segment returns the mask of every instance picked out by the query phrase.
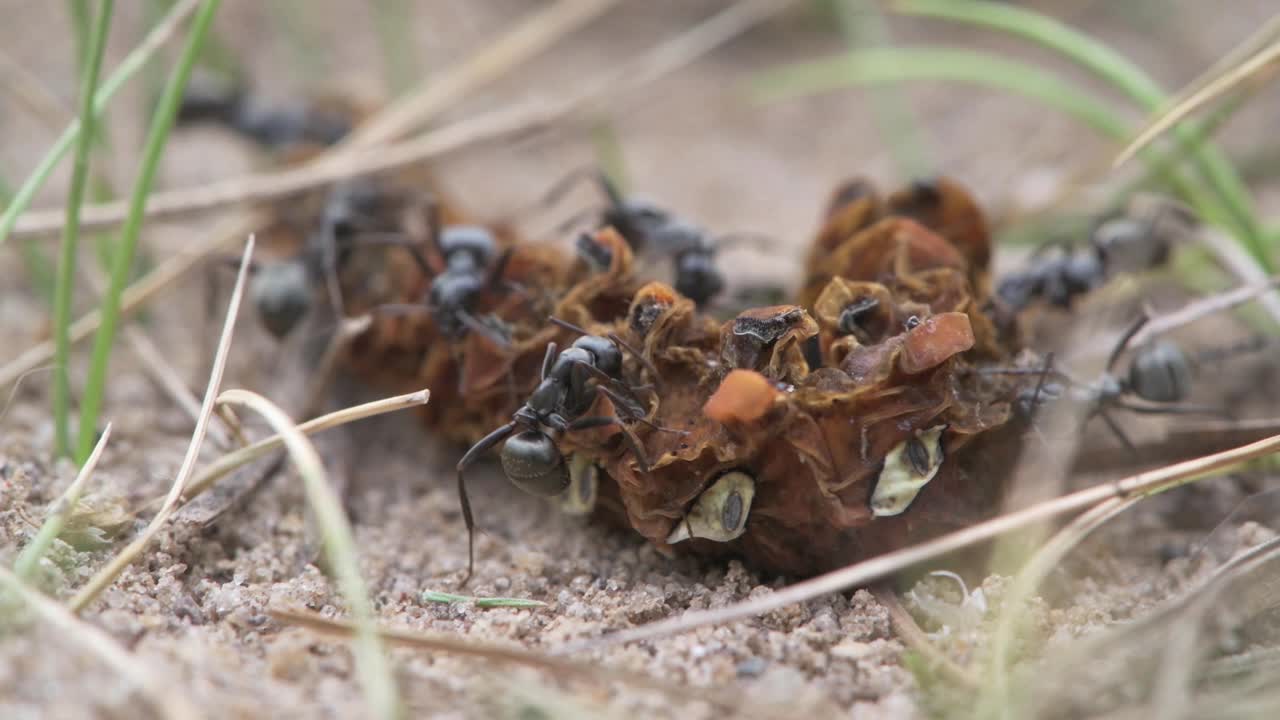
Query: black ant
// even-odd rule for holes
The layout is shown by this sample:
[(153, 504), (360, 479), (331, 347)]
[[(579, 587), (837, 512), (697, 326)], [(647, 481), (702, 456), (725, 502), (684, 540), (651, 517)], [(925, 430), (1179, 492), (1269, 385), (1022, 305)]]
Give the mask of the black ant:
[[(468, 331), (477, 332), (499, 346), (505, 347), (510, 342), (506, 332), (495, 326), (496, 321), (487, 322), (475, 314), (477, 302), (483, 292), (497, 287), (518, 288), (515, 284), (502, 279), (513, 248), (499, 252), (497, 239), (486, 227), (467, 225), (442, 226), (438, 204), (432, 203), (427, 206), (428, 234), (445, 266), (438, 274), (432, 270), (419, 250), (412, 246), (407, 247), (426, 278), (431, 278), (431, 285), (425, 300), (425, 306), (443, 336), (452, 339), (462, 338)], [(421, 310), (422, 305), (382, 305), (378, 310), (392, 312), (408, 312)]]
[(340, 316), (344, 313), (338, 278), (339, 269), (345, 265), (353, 249), (359, 244), (367, 244), (363, 237), (378, 230), (378, 218), (384, 202), (383, 194), (371, 180), (355, 179), (336, 184), (330, 191), (317, 228), (308, 234), (302, 250), (292, 258), (270, 263), (256, 264), (252, 269), (254, 276), (251, 294), (263, 325), (277, 338), (286, 337), (311, 308), (313, 285), (320, 280), (325, 283), (332, 308)]
[[(1090, 232), (1088, 246), (1081, 252), (1072, 252), (1067, 248), (1056, 256), (1046, 258), (1042, 255), (1048, 248), (1064, 246), (1061, 242), (1049, 243), (1037, 250), (1030, 266), (1022, 271), (1005, 276), (997, 286), (996, 295), (1012, 312), (1022, 311), (1039, 298), (1058, 308), (1068, 309), (1076, 297), (1096, 289), (1114, 274), (1152, 269), (1166, 263), (1172, 251), (1173, 237), (1159, 226), (1172, 207), (1161, 203), (1143, 220), (1127, 216), (1114, 217), (1100, 223)], [(1190, 222), (1187, 218), (1174, 218), (1184, 225)]]
[[(671, 212), (645, 199), (624, 196), (613, 181), (603, 172), (594, 168), (583, 168), (572, 172), (554, 185), (544, 198), (543, 204), (555, 203), (576, 184), (584, 181), (591, 182), (601, 190), (608, 203), (603, 210), (593, 208), (576, 215), (560, 225), (562, 231), (583, 221), (585, 216), (599, 214), (599, 227), (613, 226), (637, 254), (647, 252), (670, 257), (674, 267), (674, 288), (701, 308), (724, 289), (725, 279), (715, 262), (716, 251), (727, 243), (738, 239), (761, 240), (755, 236), (742, 234), (712, 237), (705, 230), (678, 218)], [(600, 266), (602, 259), (596, 251), (584, 257), (593, 266)], [(585, 247), (579, 242), (580, 253)]]
[[(1145, 344), (1136, 350), (1127, 370), (1122, 374), (1116, 372), (1116, 366), (1131, 340), (1151, 318), (1145, 312), (1127, 328), (1109, 355), (1104, 372), (1093, 382), (1082, 382), (1064, 371), (1051, 368), (1051, 357), (1041, 369), (983, 370), (1000, 374), (1035, 374), (1041, 376), (1033, 391), (1021, 391), (1014, 403), (1015, 412), (1029, 420), (1044, 400), (1055, 400), (1067, 395), (1084, 408), (1087, 417), (1100, 416), (1109, 428), (1126, 447), (1133, 450), (1135, 446), (1109, 412), (1112, 408), (1147, 414), (1170, 414), (1219, 413), (1217, 408), (1183, 403), (1191, 392), (1192, 362), (1177, 344), (1166, 340), (1158, 340)], [(1051, 375), (1058, 379), (1046, 380)]]
[(331, 146), (343, 139), (353, 128), (349, 114), (336, 109), (306, 103), (292, 106), (269, 106), (257, 95), (242, 87), (226, 88), (192, 85), (184, 95), (178, 110), (176, 121), (180, 126), (204, 122), (217, 123), (251, 140), (262, 147), (273, 150), (304, 143)]
[(470, 580), (474, 567), (474, 520), (464, 480), (464, 471), (487, 451), (505, 441), (500, 454), (501, 464), (509, 480), (521, 490), (534, 495), (551, 497), (562, 493), (570, 484), (569, 467), (552, 434), (617, 425), (642, 468), (647, 470), (649, 463), (647, 456), (623, 419), (617, 416), (583, 416), (599, 396), (604, 395), (629, 420), (648, 423), (644, 418), (645, 412), (633, 393), (641, 388), (629, 386), (622, 378), (623, 350), (636, 357), (657, 383), (657, 371), (649, 361), (615, 334), (593, 335), (580, 327), (556, 318), (549, 318), (552, 323), (580, 335), (571, 346), (560, 352), (554, 342), (548, 344), (542, 365), (539, 383), (509, 422), (490, 433), (472, 446), (457, 463), (458, 494), (469, 540), (469, 563), (463, 586)]

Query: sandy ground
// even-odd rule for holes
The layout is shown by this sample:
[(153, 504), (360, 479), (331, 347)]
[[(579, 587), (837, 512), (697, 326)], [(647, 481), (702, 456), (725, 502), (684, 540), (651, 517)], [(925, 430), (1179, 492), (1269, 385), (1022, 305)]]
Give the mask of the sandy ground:
[[(635, 536), (578, 523), (510, 487), (492, 466), (478, 473), (473, 496), (482, 528), (473, 593), (542, 599), (544, 609), (482, 609), (423, 601), (424, 590), (453, 591), (467, 547), (450, 471), (458, 449), (433, 445), (407, 415), (370, 421), (348, 436), (330, 434), (322, 444), (334, 470), (347, 474), (361, 565), (381, 621), (393, 626), (512, 642), (549, 652), (569, 641), (769, 593), (786, 582), (727, 565), (664, 558)], [(266, 608), (282, 604), (340, 616), (346, 608), (319, 562), (298, 478), (286, 472), (210, 523), (184, 512), (84, 615), (134, 652), (137, 663), (211, 717), (361, 717), (365, 710), (346, 646), (270, 620)], [(866, 93), (850, 92), (762, 107), (744, 99), (743, 84), (759, 69), (836, 50), (840, 41), (801, 14), (781, 18), (624, 102), (615, 116), (632, 185), (715, 228), (758, 230), (786, 240), (768, 257), (747, 249), (726, 254), (738, 281), (790, 279), (830, 187), (852, 172), (894, 182), (894, 164), (874, 129)], [(866, 591), (820, 599), (748, 622), (579, 658), (651, 675), (673, 685), (730, 688), (740, 703), (731, 713), (905, 718), (948, 709), (920, 687), (883, 607)], [(1188, 575), (1186, 555), (1260, 481), (1246, 478), (1180, 491), (1119, 519), (1052, 576), (1037, 611), (1039, 641), (1058, 641), (1140, 615), (1182, 584)], [(1030, 202), (1072, 177), (1097, 178), (1108, 148), (1061, 117), (1016, 99), (963, 88), (926, 85), (907, 93), (928, 128), (935, 165), (969, 184), (998, 214)], [(724, 716), (725, 707), (617, 684), (580, 682), (440, 655), (398, 649), (392, 654), (401, 689), (414, 716), (479, 717)], [(312, 86), (378, 92), (380, 58), (363, 4), (327, 1), (302, 29), (316, 65), (301, 69), (272, 12), (246, 0), (227, 0), (218, 26), (268, 92), (295, 93)], [(46, 625), (0, 626), (0, 718), (138, 717), (140, 701), (121, 678)], [(116, 431), (93, 483), (93, 501), (107, 516), (165, 491), (182, 459), (191, 423), (146, 377), (123, 345), (116, 353), (106, 411)], [(1185, 2), (1166, 15), (1080, 2), (1048, 4), (1124, 50), (1171, 88), (1187, 80), (1267, 17), (1267, 2), (1237, 2), (1224, 14)], [(453, 119), (521, 97), (560, 92), (580, 76), (667, 36), (721, 6), (718, 2), (630, 3), (448, 115)], [(52, 435), (45, 373), (36, 373), (0, 405), (0, 560), (30, 540), (46, 507), (75, 475), (70, 465), (48, 463)], [(574, 133), (466, 151), (441, 162), (440, 175), (476, 212), (497, 216), (528, 203), (553, 177), (592, 158), (589, 142)], [(424, 68), (443, 68), (538, 2), (423, 2), (413, 15)], [(68, 103), (74, 94), (69, 34), (63, 16), (37, 3), (9, 3), (27, 21), (4, 24), (2, 46)], [(202, 386), (207, 332), (199, 282), (194, 280), (150, 309), (142, 325), (195, 387)], [(997, 610), (1003, 579), (992, 575), (983, 586), (992, 612), (966, 616), (953, 581), (930, 577), (905, 601), (938, 642), (962, 658)], [(164, 186), (184, 186), (244, 172), (256, 162), (236, 143), (211, 131), (177, 135), (161, 171)], [(80, 532), (57, 546), (42, 571), (41, 586), (59, 598), (71, 594), (143, 523), (121, 518), (107, 533)], [(0, 253), (0, 364), (44, 336), (47, 316), (23, 276), (17, 252)], [(225, 386), (250, 386), (283, 397), (291, 369), (245, 313)], [(0, 166), (11, 180), (27, 173), (53, 135), (47, 127), (7, 101), (0, 110)], [(982, 46), (1044, 59), (1015, 43), (936, 24), (895, 24), (899, 40)], [(145, 241), (156, 257), (166, 256), (211, 226), (202, 218), (148, 228)], [(113, 144), (135, 147), (143, 94), (130, 87), (111, 116)], [(1227, 145), (1246, 149), (1276, 99), (1273, 92), (1231, 125)], [(137, 4), (124, 3), (110, 57), (126, 53), (144, 26)], [(137, 154), (117, 150), (112, 174), (125, 187)], [(66, 179), (56, 179), (41, 205), (55, 204)]]

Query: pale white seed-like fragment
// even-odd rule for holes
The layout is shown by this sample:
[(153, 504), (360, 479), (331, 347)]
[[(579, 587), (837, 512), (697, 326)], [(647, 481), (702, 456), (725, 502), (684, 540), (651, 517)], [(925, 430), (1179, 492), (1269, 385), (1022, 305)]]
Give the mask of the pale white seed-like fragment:
[(939, 425), (916, 433), (892, 449), (885, 457), (884, 466), (877, 481), (870, 503), (873, 514), (879, 517), (899, 515), (907, 509), (924, 486), (933, 479), (942, 465), (944, 457), (941, 439), (946, 426)]
[(691, 538), (701, 538), (725, 543), (741, 536), (744, 532), (754, 494), (754, 479), (742, 471), (732, 471), (721, 476), (698, 497), (684, 518), (675, 527), (666, 540), (669, 545)]
[(574, 453), (568, 460), (570, 482), (566, 492), (559, 496), (559, 503), (562, 511), (569, 515), (582, 516), (589, 515), (594, 509), (598, 495), (599, 479), (599, 469), (592, 459), (580, 453)]

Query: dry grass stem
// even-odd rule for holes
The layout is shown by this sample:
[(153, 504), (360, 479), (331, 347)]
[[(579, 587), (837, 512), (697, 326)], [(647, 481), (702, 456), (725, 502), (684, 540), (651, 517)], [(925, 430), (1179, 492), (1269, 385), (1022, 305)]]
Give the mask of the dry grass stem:
[[(619, 0), (560, 0), (549, 6), (535, 11), (502, 35), (462, 62), (443, 71), (422, 87), (409, 93), (354, 131), (350, 137), (336, 147), (334, 152), (339, 155), (352, 149), (377, 146), (411, 134), (440, 113), (455, 106), (460, 99), (523, 65), (616, 5)], [(320, 162), (330, 161), (332, 153), (327, 153)]]
[(1225, 468), (1280, 451), (1279, 435), (1237, 448), (1135, 475), (1033, 505), (914, 546), (889, 553), (797, 583), (772, 594), (722, 608), (689, 612), (681, 616), (618, 632), (569, 647), (566, 651), (594, 648), (653, 639), (752, 617), (830, 593), (866, 585), (923, 562), (934, 559), (968, 546), (1069, 513), (1081, 511), (1114, 498), (1145, 497), (1201, 479)]
[(291, 459), (303, 481), (308, 502), (317, 522), (330, 566), (355, 620), (354, 647), (357, 669), (373, 717), (389, 720), (402, 716), (402, 711), (393, 671), (374, 622), (374, 613), (367, 586), (359, 572), (358, 555), (354, 534), (337, 493), (330, 484), (319, 455), (311, 443), (284, 411), (260, 395), (244, 390), (229, 390), (219, 396), (218, 403), (245, 406), (260, 414), (281, 437)]
[[(229, 230), (261, 224), (254, 213), (249, 219), (236, 215), (217, 225), (209, 234), (180, 253), (164, 261), (126, 289), (121, 300), (121, 314), (126, 316), (135, 311), (178, 280), (208, 257), (244, 234), (234, 236)], [(50, 340), (32, 346), (8, 363), (0, 368), (0, 388), (6, 387), (28, 372), (49, 362), (54, 356), (54, 342)], [(100, 324), (100, 312), (96, 309), (75, 320), (69, 330), (72, 343), (81, 341), (93, 334)]]
[[(164, 392), (195, 422), (199, 420), (200, 403), (177, 371), (169, 362), (146, 333), (136, 325), (126, 322), (121, 330), (133, 353), (141, 363), (144, 369)], [(80, 269), (83, 278), (96, 295), (102, 295), (106, 287), (106, 280), (98, 269), (90, 265), (81, 265)], [(231, 439), (223, 417), (218, 415), (223, 424), (210, 426), (209, 432), (215, 444), (225, 451), (231, 447)]]
[(139, 536), (92, 577), (76, 594), (69, 605), (73, 612), (80, 612), (145, 550), (146, 546), (165, 524), (178, 505), (185, 486), (192, 474), (203, 442), (227, 360), (254, 248), (254, 239), (251, 235), (246, 244), (218, 346), (198, 421), (191, 438), (187, 452), (161, 509)]
[(936, 646), (903, 605), (897, 593), (893, 588), (883, 584), (872, 589), (874, 596), (888, 611), (893, 628), (907, 647), (921, 654), (931, 669), (940, 673), (950, 681), (971, 690), (982, 687), (982, 681), (970, 671), (952, 659)]
[[(377, 632), (389, 644), (417, 650), (471, 657), (490, 662), (521, 666), (596, 683), (618, 683), (657, 691), (669, 696), (694, 701), (702, 701), (729, 707), (741, 712), (750, 710), (733, 694), (712, 688), (691, 688), (670, 683), (637, 673), (613, 669), (596, 662), (572, 660), (556, 655), (536, 652), (527, 649), (441, 634), (429, 634), (403, 629), (379, 627)], [(354, 633), (354, 625), (348, 621), (334, 620), (308, 610), (276, 607), (268, 607), (268, 613), (278, 622), (301, 627), (325, 635), (346, 638)], [(758, 708), (748, 714), (768, 717), (767, 708)]]
[(1155, 337), (1219, 312), (1232, 308), (1258, 297), (1280, 286), (1280, 276), (1272, 276), (1259, 283), (1254, 283), (1194, 301), (1176, 311), (1163, 314), (1147, 323), (1130, 341), (1131, 347), (1139, 347)]
[[(426, 404), (430, 396), (429, 389), (379, 400), (333, 412), (298, 425), (297, 429), (306, 436), (362, 419)], [(265, 456), (283, 446), (283, 438), (277, 434), (220, 457), (195, 476), (185, 489), (184, 496), (188, 502), (206, 491), (218, 480), (239, 468)], [(157, 497), (147, 506), (158, 506), (163, 503), (163, 497)]]
[(1197, 110), (1215, 99), (1258, 77), (1272, 72), (1280, 61), (1280, 40), (1273, 40), (1251, 57), (1225, 69), (1221, 75), (1205, 82), (1199, 90), (1192, 93), (1150, 121), (1119, 154), (1112, 165), (1118, 167), (1131, 158), (1158, 137)]
[[(534, 100), (479, 114), (408, 141), (343, 151), (343, 144), (302, 167), (209, 183), (200, 187), (154, 192), (148, 201), (147, 216), (152, 219), (179, 216), (243, 202), (276, 199), (351, 177), (387, 172), (441, 156), (483, 142), (510, 136), (554, 123), (597, 102), (634, 90), (695, 60), (795, 1), (791, 0), (757, 0), (734, 5), (684, 33), (623, 64), (581, 84), (579, 90), (557, 99)], [(16, 238), (58, 234), (64, 222), (62, 212), (36, 211), (23, 214), (11, 234)], [(120, 224), (128, 211), (123, 201), (82, 207), (81, 224), (84, 229), (104, 229)], [(252, 229), (247, 226), (237, 226), (241, 234)]]

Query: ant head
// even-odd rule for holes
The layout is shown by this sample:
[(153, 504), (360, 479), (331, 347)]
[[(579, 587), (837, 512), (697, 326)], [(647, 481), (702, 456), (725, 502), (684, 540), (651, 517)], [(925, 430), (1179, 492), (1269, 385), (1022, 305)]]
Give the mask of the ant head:
[(712, 298), (721, 292), (725, 284), (723, 276), (715, 264), (713, 255), (701, 253), (685, 253), (676, 258), (676, 276), (674, 286), (677, 291), (694, 301), (696, 305), (703, 306)]
[(284, 261), (259, 265), (252, 281), (250, 292), (262, 323), (278, 340), (288, 334), (308, 311), (311, 303), (312, 290), (306, 266), (302, 261)]
[(563, 492), (570, 485), (570, 474), (563, 455), (550, 436), (536, 429), (528, 429), (508, 438), (501, 451), (500, 458), (504, 471), (513, 484), (529, 494), (546, 497), (553, 497)]
[(456, 253), (463, 252), (469, 254), (478, 265), (484, 265), (496, 252), (497, 241), (491, 231), (482, 226), (462, 225), (446, 226), (441, 232), (439, 240), (439, 247), (441, 254), (448, 258)]
[(1184, 401), (1190, 392), (1191, 380), (1191, 369), (1189, 360), (1177, 344), (1166, 340), (1159, 340), (1141, 347), (1135, 354), (1127, 377), (1128, 387), (1132, 392), (1145, 400), (1170, 403)]

